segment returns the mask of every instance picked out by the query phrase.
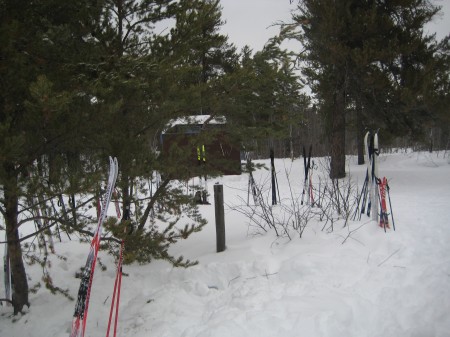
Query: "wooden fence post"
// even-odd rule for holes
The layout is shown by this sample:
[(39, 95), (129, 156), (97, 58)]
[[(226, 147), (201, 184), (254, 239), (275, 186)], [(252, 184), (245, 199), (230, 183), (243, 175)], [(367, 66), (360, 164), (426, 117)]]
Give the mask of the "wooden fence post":
[(216, 240), (217, 252), (221, 252), (226, 249), (225, 238), (225, 225), (224, 206), (223, 189), (223, 185), (219, 184), (214, 184), (214, 202), (215, 208), (216, 230)]

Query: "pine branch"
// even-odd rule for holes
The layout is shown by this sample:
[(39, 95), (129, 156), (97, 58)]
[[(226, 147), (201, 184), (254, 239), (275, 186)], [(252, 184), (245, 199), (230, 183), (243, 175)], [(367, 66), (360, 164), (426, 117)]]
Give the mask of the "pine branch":
[[(60, 223), (69, 227), (82, 234), (84, 234), (91, 237), (94, 237), (94, 233), (74, 226), (69, 222), (61, 221), (61, 220), (57, 218), (47, 217), (39, 217), (39, 219), (55, 220), (55, 222), (43, 227), (36, 231), (17, 240), (14, 240), (0, 241), (0, 244), (4, 244), (18, 242), (22, 242), (39, 234), (40, 233), (45, 231), (56, 225), (58, 223)], [(101, 241), (112, 241), (117, 243), (121, 243), (121, 240), (119, 240), (113, 237), (103, 237), (102, 236)], [(32, 218), (28, 219), (31, 220)]]
[(137, 231), (142, 231), (144, 227), (150, 213), (159, 197), (165, 190), (167, 186), (170, 182), (170, 178), (166, 178), (158, 188), (148, 204), (145, 210), (143, 215), (140, 220), (139, 225)]

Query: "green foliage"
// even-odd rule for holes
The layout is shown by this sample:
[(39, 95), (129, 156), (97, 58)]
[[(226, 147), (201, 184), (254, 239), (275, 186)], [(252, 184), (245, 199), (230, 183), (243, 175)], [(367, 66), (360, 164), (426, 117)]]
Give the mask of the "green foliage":
[(307, 99), (301, 92), (302, 87), (292, 65), (290, 55), (273, 44), (269, 44), (261, 51), (257, 52), (253, 55), (250, 49), (244, 48), (241, 56), (240, 65), (234, 72), (224, 77), (218, 84), (223, 92), (221, 96), (222, 109), (229, 120), (231, 131), (245, 146), (248, 150), (254, 148), (255, 141), (271, 139), (285, 139), (290, 125), (299, 125), (303, 119), (303, 110), (307, 105)]
[[(73, 66), (90, 46), (83, 38), (86, 31), (77, 28), (91, 21), (95, 15), (94, 11), (87, 17), (83, 1), (74, 1), (67, 3), (51, 1), (41, 1), (24, 4), (6, 0), (1, 2), (0, 22), (0, 131), (2, 138), (0, 142), (0, 184), (4, 196), (0, 210), (5, 219), (8, 240), (15, 242), (19, 239), (17, 228), (30, 218), (24, 203), (32, 196), (43, 195), (44, 191), (49, 191), (48, 181), (32, 186), (30, 176), (38, 176), (43, 172), (37, 162), (44, 157), (48, 158), (67, 153), (70, 149), (76, 152), (78, 142), (73, 141), (86, 134), (80, 130), (88, 131), (86, 127), (81, 128), (79, 124), (69, 123), (72, 119), (73, 113), (83, 100), (79, 88), (72, 86)], [(28, 304), (28, 289), (25, 269), (23, 265), (21, 248), (12, 244), (11, 263), (18, 267), (13, 269), (13, 277), (15, 281), (14, 308), (15, 313), (22, 311), (23, 306)], [(19, 212), (24, 212), (25, 218), (18, 222)], [(70, 166), (66, 165), (67, 171), (70, 172)], [(80, 7), (82, 10), (69, 10)]]
[[(173, 257), (169, 252), (169, 247), (181, 240), (185, 240), (192, 234), (200, 231), (206, 224), (206, 220), (202, 218), (192, 198), (186, 196), (179, 190), (175, 189), (171, 189), (169, 194), (163, 195), (156, 206), (155, 204), (150, 221), (150, 226), (139, 227), (131, 220), (122, 221), (118, 223), (112, 218), (105, 224), (105, 228), (110, 231), (113, 236), (125, 242), (124, 261), (125, 264), (135, 262), (143, 264), (148, 263), (155, 259), (159, 259), (167, 261), (177, 267), (188, 267), (197, 264), (182, 257)], [(114, 253), (118, 252), (117, 246), (110, 242), (109, 249)]]
[(43, 276), (42, 281), (44, 282), (45, 286), (52, 294), (57, 295), (55, 294), (60, 294), (72, 301), (75, 299), (70, 295), (70, 294), (68, 289), (63, 289), (57, 286), (55, 286), (51, 277), (49, 274)]
[(439, 9), (427, 1), (409, 1), (380, 3), (372, 1), (308, 1), (300, 1), (298, 13), (294, 15), (296, 34), (293, 34), (293, 27), (286, 28), (286, 36), (299, 39), (305, 47), (305, 53), (301, 55), (306, 65), (303, 70), (312, 88), (316, 93), (323, 111), (328, 115), (331, 102), (336, 86), (342, 86), (346, 94), (346, 111), (356, 104), (362, 104), (364, 125), (370, 128), (382, 128), (391, 133), (401, 135), (410, 132), (420, 132), (425, 121), (429, 120), (432, 112), (429, 105), (422, 99), (431, 90), (427, 85), (437, 74), (432, 65), (436, 62), (436, 42), (433, 36), (427, 36), (424, 32), (424, 25), (430, 22)]
[[(33, 244), (31, 245), (23, 245), (29, 249), (25, 260), (28, 265), (39, 265), (42, 269), (42, 275), (41, 280), (44, 284), (46, 289), (53, 295), (60, 294), (72, 301), (75, 300), (70, 294), (68, 289), (64, 289), (54, 284), (53, 278), (51, 277), (50, 272), (52, 265), (48, 259), (49, 255), (46, 253), (43, 258), (40, 257), (34, 253), (38, 247)], [(37, 282), (34, 286), (29, 289), (29, 292), (33, 293), (37, 293), (41, 287), (41, 282)], [(65, 260), (65, 256), (53, 255), (57, 258), (61, 260)], [(40, 251), (43, 247), (39, 246)]]
[(227, 37), (218, 31), (224, 23), (221, 18), (220, 3), (216, 0), (201, 1), (197, 0), (184, 0), (179, 2), (175, 16), (175, 25), (167, 36), (157, 37), (152, 44), (153, 55), (160, 70), (159, 73), (158, 84), (161, 95), (161, 109), (165, 116), (171, 118), (201, 114), (220, 115), (217, 102), (220, 94), (214, 82), (226, 74), (233, 72), (237, 65), (238, 57), (234, 46), (228, 43)]
[[(100, 196), (107, 169), (107, 156), (118, 157), (120, 174), (117, 182), (122, 210), (128, 219), (118, 224), (112, 218), (106, 225), (111, 235), (105, 242), (124, 239), (126, 243), (126, 262), (146, 263), (154, 259), (164, 259), (177, 266), (186, 267), (196, 263), (169, 254), (169, 246), (198, 232), (206, 223), (181, 184), (172, 180), (181, 155), (188, 155), (183, 149), (174, 147), (171, 153), (160, 155), (159, 138), (161, 132), (173, 118), (201, 113), (227, 117), (229, 129), (224, 133), (235, 144), (244, 143), (245, 138), (264, 139), (283, 136), (288, 124), (299, 123), (304, 100), (288, 54), (271, 44), (253, 56), (248, 49), (240, 55), (219, 29), (223, 23), (219, 0), (144, 1), (104, 0), (94, 2), (46, 0), (24, 4), (8, 0), (2, 0), (0, 6), (0, 185), (3, 193), (0, 210), (5, 219), (7, 231), (13, 232), (25, 223), (40, 220), (50, 229), (57, 227), (69, 236), (74, 232), (80, 233), (83, 240), (89, 241), (96, 221), (92, 214), (93, 202)], [(175, 26), (169, 31), (156, 35), (154, 25), (166, 19), (175, 19)], [(16, 295), (28, 291), (26, 275), (24, 268), (22, 273), (12, 276), (17, 280)], [(161, 183), (152, 194), (145, 183), (153, 178), (157, 171), (162, 177)], [(211, 142), (219, 133), (215, 131), (201, 134), (202, 143)], [(49, 290), (63, 293), (48, 276), (43, 279)], [(19, 312), (28, 301), (25, 296), (16, 302), (15, 312)], [(22, 258), (20, 250), (12, 263), (22, 264)], [(194, 174), (215, 174), (204, 169)], [(23, 240), (17, 234), (8, 240)]]
[[(345, 129), (351, 118), (358, 120), (358, 132), (362, 132), (363, 128), (381, 129), (385, 136), (420, 135), (438, 113), (433, 102), (439, 101), (434, 93), (435, 78), (442, 78), (444, 68), (437, 67), (440, 49), (433, 36), (427, 36), (424, 31), (425, 24), (431, 21), (439, 9), (430, 2), (413, 0), (384, 2), (347, 0), (343, 1), (299, 0), (298, 11), (293, 14), (293, 23), (284, 25), (281, 32), (282, 38), (297, 39), (302, 45), (302, 51), (298, 58), (302, 61), (302, 71), (306, 78), (318, 101), (317, 105), (324, 116), (330, 137), (332, 159), (332, 174), (335, 168), (333, 161), (339, 161), (344, 175)], [(353, 118), (352, 112), (356, 112), (357, 117)], [(444, 81), (448, 82), (448, 76)]]

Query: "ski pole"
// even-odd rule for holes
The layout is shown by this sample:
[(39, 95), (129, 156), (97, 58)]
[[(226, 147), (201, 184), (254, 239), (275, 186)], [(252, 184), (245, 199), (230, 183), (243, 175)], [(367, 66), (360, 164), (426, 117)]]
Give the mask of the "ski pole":
[(394, 220), (393, 211), (391, 203), (390, 192), (390, 188), (388, 184), (386, 184), (387, 193), (388, 195), (389, 205), (391, 213), (392, 223), (394, 231), (395, 231), (395, 224)]
[(301, 205), (303, 205), (304, 201), (305, 192), (306, 188), (307, 176), (307, 167), (306, 150), (304, 145), (303, 147), (303, 151), (304, 167), (305, 175), (303, 187), (302, 197), (301, 201)]
[(359, 219), (357, 220), (361, 220), (361, 216), (365, 213), (365, 209), (368, 197), (368, 185), (369, 181), (368, 174), (367, 172), (366, 175), (365, 184), (363, 185), (362, 194), (362, 198), (361, 209), (359, 215)]
[(358, 215), (359, 205), (363, 195), (367, 180), (367, 174), (361, 190), (361, 194), (358, 197), (357, 203), (354, 214), (352, 218), (352, 220), (356, 220), (356, 216)]

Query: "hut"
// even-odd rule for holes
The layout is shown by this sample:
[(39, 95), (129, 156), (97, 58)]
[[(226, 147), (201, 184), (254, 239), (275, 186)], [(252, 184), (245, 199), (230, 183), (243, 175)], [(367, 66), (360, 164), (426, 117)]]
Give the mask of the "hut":
[(187, 116), (170, 121), (165, 129), (161, 134), (161, 147), (163, 155), (169, 153), (173, 147), (177, 148), (179, 152), (184, 154), (180, 158), (179, 165), (192, 172), (191, 176), (198, 175), (199, 167), (206, 171), (215, 173), (219, 175), (237, 175), (241, 174), (240, 148), (238, 144), (233, 143), (226, 129), (226, 117), (215, 117), (208, 115), (196, 115), (194, 116)]

